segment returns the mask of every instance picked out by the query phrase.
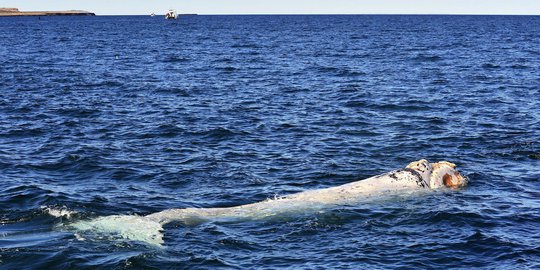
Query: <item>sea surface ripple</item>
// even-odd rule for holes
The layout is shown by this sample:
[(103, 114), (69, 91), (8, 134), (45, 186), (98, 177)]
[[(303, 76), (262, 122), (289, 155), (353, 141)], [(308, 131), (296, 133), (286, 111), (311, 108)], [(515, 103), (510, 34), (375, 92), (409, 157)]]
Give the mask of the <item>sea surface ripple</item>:
[[(520, 16), (188, 16), (173, 22), (151, 16), (0, 18), (0, 269), (331, 269), (425, 269), (472, 268), (495, 269), (539, 269), (540, 261), (540, 17)], [(395, 169), (422, 158), (453, 161), (470, 180), (470, 185), (462, 190), (350, 206), (309, 215), (240, 223), (210, 222), (195, 226), (175, 224), (165, 226), (164, 249), (119, 239), (83, 239), (60, 225), (73, 220), (117, 214), (147, 214), (171, 208), (234, 206), (301, 191), (339, 185)]]

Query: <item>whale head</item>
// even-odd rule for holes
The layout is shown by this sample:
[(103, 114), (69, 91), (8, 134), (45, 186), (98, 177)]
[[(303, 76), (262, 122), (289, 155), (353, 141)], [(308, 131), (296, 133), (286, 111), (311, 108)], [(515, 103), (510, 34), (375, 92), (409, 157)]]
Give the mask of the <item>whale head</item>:
[(422, 177), (426, 183), (429, 183), (429, 188), (434, 189), (445, 187), (455, 189), (465, 186), (467, 183), (467, 179), (460, 174), (457, 170), (455, 164), (446, 161), (442, 161), (434, 163), (429, 163), (427, 160), (423, 159), (422, 160), (416, 161), (409, 164), (406, 168), (413, 169), (419, 173)]
[(455, 189), (465, 186), (467, 183), (467, 179), (460, 174), (457, 170), (455, 164), (445, 161), (441, 161), (436, 163), (432, 163), (432, 171), (430, 179), (430, 187), (434, 189), (434, 188), (445, 187)]

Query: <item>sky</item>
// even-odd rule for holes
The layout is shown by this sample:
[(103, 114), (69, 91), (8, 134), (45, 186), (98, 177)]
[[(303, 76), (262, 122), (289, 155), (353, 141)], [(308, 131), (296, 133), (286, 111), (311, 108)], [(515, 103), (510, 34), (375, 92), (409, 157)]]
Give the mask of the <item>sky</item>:
[(136, 0), (0, 0), (0, 7), (16, 7), (23, 11), (42, 10), (85, 10), (93, 12), (99, 15), (144, 15), (152, 13), (163, 14), (170, 8), (174, 8), (180, 13), (215, 14), (501, 14), (524, 15), (540, 15), (540, 0), (266, 0)]

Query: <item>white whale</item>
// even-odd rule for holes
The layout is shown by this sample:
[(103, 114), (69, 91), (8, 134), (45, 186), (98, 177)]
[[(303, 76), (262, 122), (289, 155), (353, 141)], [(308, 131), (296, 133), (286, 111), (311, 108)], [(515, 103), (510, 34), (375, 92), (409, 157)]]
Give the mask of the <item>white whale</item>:
[(468, 180), (456, 170), (456, 165), (445, 161), (430, 163), (425, 159), (408, 164), (405, 168), (363, 180), (339, 186), (322, 189), (306, 191), (299, 193), (255, 203), (225, 208), (191, 208), (166, 210), (145, 216), (121, 215), (102, 217), (87, 221), (80, 221), (70, 225), (80, 231), (91, 231), (103, 233), (112, 233), (128, 239), (141, 241), (160, 246), (163, 242), (162, 226), (171, 222), (180, 222), (191, 224), (214, 220), (236, 221), (261, 219), (278, 216), (285, 214), (304, 213), (308, 211), (316, 211), (340, 205), (350, 205), (368, 198), (379, 198), (387, 195), (409, 193), (445, 188), (455, 189), (466, 185)]

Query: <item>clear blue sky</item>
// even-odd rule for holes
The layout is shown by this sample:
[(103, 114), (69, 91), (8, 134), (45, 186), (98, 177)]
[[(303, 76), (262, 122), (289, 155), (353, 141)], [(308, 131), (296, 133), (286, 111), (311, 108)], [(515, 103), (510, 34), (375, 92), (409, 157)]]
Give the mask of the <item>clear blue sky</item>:
[(177, 9), (179, 13), (218, 14), (525, 14), (540, 15), (540, 0), (266, 0), (168, 0), (0, 0), (0, 7), (17, 7), (22, 10), (59, 10), (80, 9), (94, 12), (99, 15), (112, 15), (117, 14), (122, 15), (149, 14), (153, 12), (157, 14), (162, 14), (170, 8)]

